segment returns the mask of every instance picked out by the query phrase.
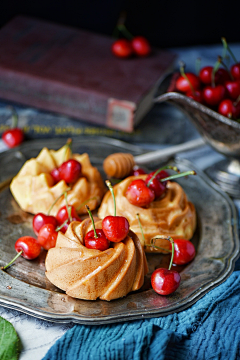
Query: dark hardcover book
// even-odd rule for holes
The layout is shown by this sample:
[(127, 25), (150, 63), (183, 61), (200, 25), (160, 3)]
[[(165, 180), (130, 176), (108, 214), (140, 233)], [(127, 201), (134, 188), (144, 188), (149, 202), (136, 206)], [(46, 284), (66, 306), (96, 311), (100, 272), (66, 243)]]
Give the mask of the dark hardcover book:
[(76, 29), (54, 24), (28, 17), (18, 16), (11, 21), (0, 30), (0, 98), (14, 102), (65, 115), (88, 122), (122, 131), (131, 132), (153, 106), (153, 98), (162, 78), (174, 65), (175, 56), (171, 52), (154, 48), (150, 57), (122, 59), (113, 56), (111, 52), (112, 38), (83, 30)]

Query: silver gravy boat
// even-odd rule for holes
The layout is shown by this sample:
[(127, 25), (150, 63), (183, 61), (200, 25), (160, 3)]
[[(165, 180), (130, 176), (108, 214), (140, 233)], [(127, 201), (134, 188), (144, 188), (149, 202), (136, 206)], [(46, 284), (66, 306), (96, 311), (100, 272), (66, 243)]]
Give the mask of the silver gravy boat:
[(162, 82), (159, 88), (159, 96), (156, 97), (154, 101), (156, 103), (167, 102), (175, 106), (185, 114), (193, 124), (204, 139), (213, 149), (225, 156), (225, 159), (217, 163), (205, 170), (208, 175), (214, 181), (226, 192), (230, 195), (236, 198), (240, 198), (240, 123), (225, 117), (207, 107), (184, 95), (176, 92), (166, 92), (171, 80), (172, 74), (169, 74)]

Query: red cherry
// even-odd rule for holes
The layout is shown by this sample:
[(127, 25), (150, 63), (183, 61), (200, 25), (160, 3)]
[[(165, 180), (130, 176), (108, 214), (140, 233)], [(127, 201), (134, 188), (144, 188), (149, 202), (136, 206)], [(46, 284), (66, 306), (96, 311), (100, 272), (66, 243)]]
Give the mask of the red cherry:
[(13, 129), (6, 130), (2, 135), (2, 139), (6, 145), (10, 148), (13, 148), (19, 145), (23, 142), (24, 138), (24, 132), (19, 128), (11, 128)]
[(118, 39), (120, 40), (116, 40), (112, 45), (112, 47), (111, 49), (113, 54), (118, 57), (123, 58), (127, 58), (131, 56), (133, 52), (133, 49), (131, 44), (130, 41), (129, 41), (125, 39)]
[(69, 159), (71, 160), (66, 161), (58, 168), (59, 172), (59, 176), (61, 180), (63, 180), (67, 183), (72, 183), (76, 182), (81, 175), (81, 170), (82, 166), (81, 165), (78, 161), (74, 159)]
[(126, 238), (127, 235), (129, 231), (129, 224), (128, 220), (124, 217), (120, 216), (108, 216), (103, 219), (102, 224), (102, 229), (105, 235), (110, 241), (115, 242), (119, 242)]
[(186, 92), (191, 91), (192, 91), (192, 89), (196, 90), (200, 88), (200, 83), (199, 79), (195, 74), (191, 73), (187, 73), (185, 74), (188, 79), (188, 80), (183, 76), (181, 75), (176, 81), (176, 87), (178, 91), (186, 93)]
[(88, 232), (85, 236), (84, 241), (86, 247), (90, 249), (94, 249), (104, 251), (108, 249), (110, 245), (110, 243), (108, 239), (106, 237), (103, 231), (104, 230), (98, 229), (95, 230), (96, 231), (97, 237), (95, 237), (95, 233), (94, 230), (92, 230)]
[[(174, 242), (174, 250), (173, 263), (177, 265), (184, 265), (192, 261), (195, 256), (196, 253), (195, 248), (191, 241), (190, 241), (183, 239), (175, 239)], [(172, 249), (172, 245), (170, 242), (170, 249)]]
[(238, 98), (240, 94), (240, 81), (229, 81), (225, 82), (225, 87), (227, 91), (228, 96), (232, 99), (234, 100)]
[(52, 224), (45, 224), (40, 230), (39, 232), (37, 241), (45, 250), (49, 250), (51, 248), (55, 247), (56, 242), (58, 233), (55, 229), (55, 226)]
[[(59, 225), (63, 224), (68, 218), (69, 220), (69, 215), (68, 210), (66, 205), (64, 206), (63, 206), (59, 209), (57, 214), (56, 217), (57, 220)], [(73, 205), (68, 205), (68, 206), (70, 209), (70, 213), (72, 218), (77, 219), (74, 221), (80, 221), (81, 223), (81, 220), (78, 215), (76, 210)]]
[(134, 53), (139, 56), (147, 56), (149, 55), (151, 51), (151, 47), (148, 41), (145, 37), (141, 36), (137, 36), (132, 39), (131, 43)]
[(134, 166), (132, 171), (130, 175), (133, 176), (137, 176), (146, 174), (145, 170), (144, 170), (141, 168), (137, 166)]
[(222, 85), (217, 85), (214, 87), (210, 86), (206, 86), (203, 90), (203, 97), (205, 102), (209, 105), (214, 106), (219, 104), (224, 97), (225, 95), (225, 87)]
[(218, 111), (220, 114), (229, 118), (236, 119), (240, 116), (240, 102), (239, 102), (236, 104), (234, 104), (233, 100), (229, 99), (225, 99), (219, 104)]
[(213, 66), (206, 66), (202, 68), (199, 73), (199, 77), (201, 82), (206, 85), (210, 85), (212, 82), (212, 78)]
[(55, 217), (50, 215), (46, 215), (42, 213), (37, 213), (33, 218), (32, 224), (34, 232), (37, 234), (38, 234), (42, 226), (46, 224), (52, 224), (56, 227), (55, 228), (58, 226), (58, 222), (56, 218)]
[(165, 268), (160, 268), (155, 270), (152, 274), (151, 279), (151, 283), (153, 288), (158, 294), (163, 295), (168, 295), (172, 293), (179, 287), (181, 279), (180, 275), (177, 271), (173, 270), (163, 269)]
[[(154, 174), (155, 176), (156, 171), (151, 172), (147, 177), (145, 181), (148, 187), (154, 192), (155, 196), (155, 198), (159, 198), (166, 190), (166, 186), (167, 182), (160, 182), (160, 180), (164, 178), (169, 176), (166, 171), (162, 170), (153, 178)], [(162, 173), (162, 174), (159, 173), (163, 172)]]
[(126, 196), (129, 202), (134, 205), (141, 207), (143, 207), (147, 206), (154, 200), (155, 196), (153, 191), (149, 188), (144, 180), (140, 179), (137, 179), (132, 181), (128, 188), (126, 192)]
[(216, 71), (215, 76), (215, 83), (216, 85), (220, 84), (224, 85), (226, 81), (230, 81), (231, 79), (230, 73), (225, 69), (224, 68), (220, 68)]
[(41, 251), (41, 246), (37, 241), (36, 239), (30, 236), (23, 236), (18, 239), (15, 244), (15, 249), (18, 253), (22, 251), (21, 256), (22, 256), (26, 259), (30, 260), (34, 259), (39, 256), (39, 255)]
[(187, 96), (200, 103), (204, 102), (203, 101), (203, 96), (201, 91), (200, 90), (196, 90), (193, 92), (194, 91), (189, 91), (186, 93), (186, 97)]
[(61, 180), (59, 172), (59, 170), (60, 169), (57, 168), (53, 169), (50, 173), (54, 180), (55, 184), (59, 182)]
[(230, 71), (234, 79), (239, 80), (240, 80), (240, 63), (236, 63), (234, 64), (233, 64)]

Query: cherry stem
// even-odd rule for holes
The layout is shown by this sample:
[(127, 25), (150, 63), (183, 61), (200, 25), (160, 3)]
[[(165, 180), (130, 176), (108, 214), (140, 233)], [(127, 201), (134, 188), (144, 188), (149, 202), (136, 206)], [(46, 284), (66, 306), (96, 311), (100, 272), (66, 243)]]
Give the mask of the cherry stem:
[(226, 38), (223, 37), (221, 38), (224, 48), (227, 49), (233, 59), (236, 63), (238, 62), (235, 56), (231, 50), (227, 43)]
[(77, 212), (90, 201), (92, 200), (96, 200), (99, 198), (95, 196), (95, 197), (90, 198), (85, 201), (79, 205), (76, 209)]
[(70, 222), (72, 222), (71, 209), (69, 205), (68, 206), (67, 193), (65, 190), (64, 194), (66, 205), (67, 210), (68, 214), (68, 218)]
[(219, 56), (218, 58), (221, 65), (222, 63), (223, 66), (227, 71), (228, 72), (231, 79), (234, 80), (234, 79), (230, 71), (229, 70), (227, 65), (223, 62), (222, 57)]
[(190, 175), (196, 175), (196, 173), (193, 169), (192, 171), (189, 171), (173, 175), (170, 176), (159, 180), (161, 182), (162, 182), (178, 178)]
[(233, 105), (235, 106), (239, 103), (240, 99), (240, 94), (234, 102)]
[(117, 25), (118, 30), (129, 40), (132, 40), (134, 36), (132, 35), (123, 23), (121, 23)]
[(68, 223), (69, 219), (66, 219), (60, 226), (55, 229), (56, 232), (60, 231), (64, 226)]
[(139, 226), (142, 234), (143, 242), (143, 246), (145, 246), (145, 242), (146, 242), (142, 227), (142, 225), (140, 221), (139, 213), (136, 214), (138, 220)]
[(68, 139), (65, 145), (65, 149), (63, 161), (65, 161), (68, 148), (70, 149), (70, 159), (72, 155), (72, 139), (70, 139), (72, 138)]
[(65, 192), (60, 195), (53, 203), (49, 209), (47, 213), (47, 215), (49, 215), (52, 209), (59, 199), (67, 192), (71, 190), (71, 187), (68, 187), (65, 191)]
[(219, 56), (217, 61), (214, 66), (212, 72), (212, 80), (211, 78), (212, 82), (212, 87), (215, 87), (215, 76), (216, 72), (219, 68), (222, 61), (222, 58)]
[(196, 73), (198, 76), (200, 72), (201, 62), (201, 58), (197, 58), (195, 63)]
[(109, 180), (106, 180), (106, 184), (108, 187), (112, 195), (114, 204), (114, 216), (116, 216), (116, 202), (114, 193), (113, 188)]
[(98, 238), (97, 232), (96, 231), (94, 222), (92, 214), (89, 207), (88, 206), (87, 204), (86, 207), (86, 208), (91, 219), (94, 233), (94, 237), (97, 238)]
[(8, 264), (3, 267), (0, 268), (3, 270), (7, 269), (10, 265), (12, 265), (13, 262), (19, 257), (20, 257), (23, 252), (23, 250), (20, 250), (16, 255)]
[(172, 266), (174, 254), (174, 242), (172, 238), (173, 237), (167, 236), (169, 237), (166, 237), (162, 235), (157, 235), (159, 236), (155, 237), (151, 240), (152, 244), (150, 244), (154, 247), (158, 248), (154, 243), (153, 245), (153, 241), (159, 239), (164, 239), (170, 241), (171, 245), (172, 243), (171, 257), (169, 266), (168, 270), (170, 270)]
[(148, 182), (147, 185), (147, 187), (149, 187), (152, 181), (157, 175), (161, 171), (165, 169), (171, 169), (179, 173), (179, 171), (177, 167), (175, 166), (165, 166), (157, 170), (156, 171)]
[(195, 96), (196, 93), (195, 90), (192, 85), (189, 79), (185, 73), (184, 67), (185, 69), (185, 64), (182, 62), (180, 62), (180, 72), (182, 76), (186, 79), (190, 87), (192, 92)]
[(10, 111), (11, 109), (12, 115), (12, 123), (11, 127), (13, 128), (17, 128), (18, 124), (18, 115), (14, 107), (10, 106), (9, 107)]

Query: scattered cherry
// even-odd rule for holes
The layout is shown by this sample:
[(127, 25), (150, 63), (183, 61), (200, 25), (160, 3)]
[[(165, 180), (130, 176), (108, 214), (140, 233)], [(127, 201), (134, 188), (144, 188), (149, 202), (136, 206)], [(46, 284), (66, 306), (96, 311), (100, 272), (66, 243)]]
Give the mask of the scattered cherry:
[[(194, 259), (196, 253), (195, 248), (191, 241), (190, 241), (183, 239), (175, 239), (174, 242), (174, 250), (173, 263), (177, 265), (184, 265), (188, 263)], [(170, 249), (172, 249), (172, 243), (170, 243)]]
[(51, 224), (56, 227), (58, 226), (58, 222), (56, 218), (57, 217), (55, 217), (51, 215), (47, 215), (42, 213), (38, 213), (33, 217), (32, 226), (33, 224), (33, 229), (36, 234), (38, 234), (42, 226), (46, 224)]
[(158, 294), (163, 295), (168, 295), (174, 292), (178, 288), (180, 284), (181, 278), (180, 274), (176, 271), (163, 268), (160, 268), (155, 270), (152, 274), (151, 279), (151, 284), (153, 288)]
[(134, 36), (131, 42), (132, 48), (135, 54), (139, 56), (149, 56), (149, 55), (151, 51), (151, 47), (148, 40), (145, 37), (141, 36)]
[(57, 215), (56, 213), (56, 218), (59, 226), (61, 226), (61, 230), (64, 234), (65, 233), (71, 221), (77, 221), (81, 222), (82, 221), (80, 217), (79, 217), (75, 208), (71, 205), (66, 205), (64, 206), (63, 206), (59, 209)]
[(110, 245), (110, 242), (106, 237), (102, 229), (96, 229), (95, 226), (91, 211), (90, 210), (88, 206), (86, 206), (88, 212), (92, 222), (93, 228), (93, 230), (91, 230), (85, 235), (84, 239), (84, 243), (86, 247), (90, 249), (94, 249), (104, 251), (108, 249)]
[(158, 294), (163, 295), (168, 295), (174, 292), (179, 286), (181, 281), (181, 277), (179, 273), (175, 270), (171, 270), (174, 254), (174, 243), (173, 239), (169, 237), (165, 238), (164, 236), (160, 236), (160, 238), (169, 240), (171, 242), (172, 246), (171, 260), (168, 269), (162, 268), (157, 269), (152, 273), (151, 278), (151, 283), (153, 288)]
[(82, 175), (81, 171), (82, 167), (81, 165), (78, 161), (74, 159), (70, 159), (61, 164), (62, 165), (58, 168), (59, 174), (59, 178), (69, 184), (72, 183), (76, 182)]
[(24, 258), (28, 260), (32, 260), (36, 258), (40, 255), (41, 250), (41, 246), (37, 241), (36, 239), (30, 236), (23, 236), (18, 239), (15, 244), (15, 250), (17, 251), (17, 255), (5, 266), (1, 268), (4, 270), (10, 266), (19, 256), (23, 256)]
[(23, 142), (24, 138), (24, 133), (22, 129), (17, 126), (18, 124), (18, 118), (17, 114), (13, 108), (12, 124), (12, 128), (7, 130), (3, 132), (2, 137), (2, 139), (6, 145), (10, 148), (13, 148), (19, 145)]
[(106, 181), (107, 185), (108, 186), (113, 198), (114, 204), (114, 216), (109, 215), (104, 218), (102, 222), (102, 229), (105, 235), (110, 241), (115, 242), (119, 242), (126, 238), (127, 235), (129, 231), (129, 223), (127, 219), (125, 217), (121, 216), (116, 216), (116, 203), (113, 189), (109, 181)]
[(42, 226), (39, 232), (37, 240), (40, 245), (46, 250), (48, 250), (51, 248), (55, 247), (58, 233), (56, 230), (55, 226), (52, 224), (46, 224)]
[(126, 39), (118, 39), (112, 44), (112, 48), (111, 49), (113, 54), (118, 57), (121, 58), (126, 58), (130, 57), (133, 53), (133, 49), (130, 41)]

